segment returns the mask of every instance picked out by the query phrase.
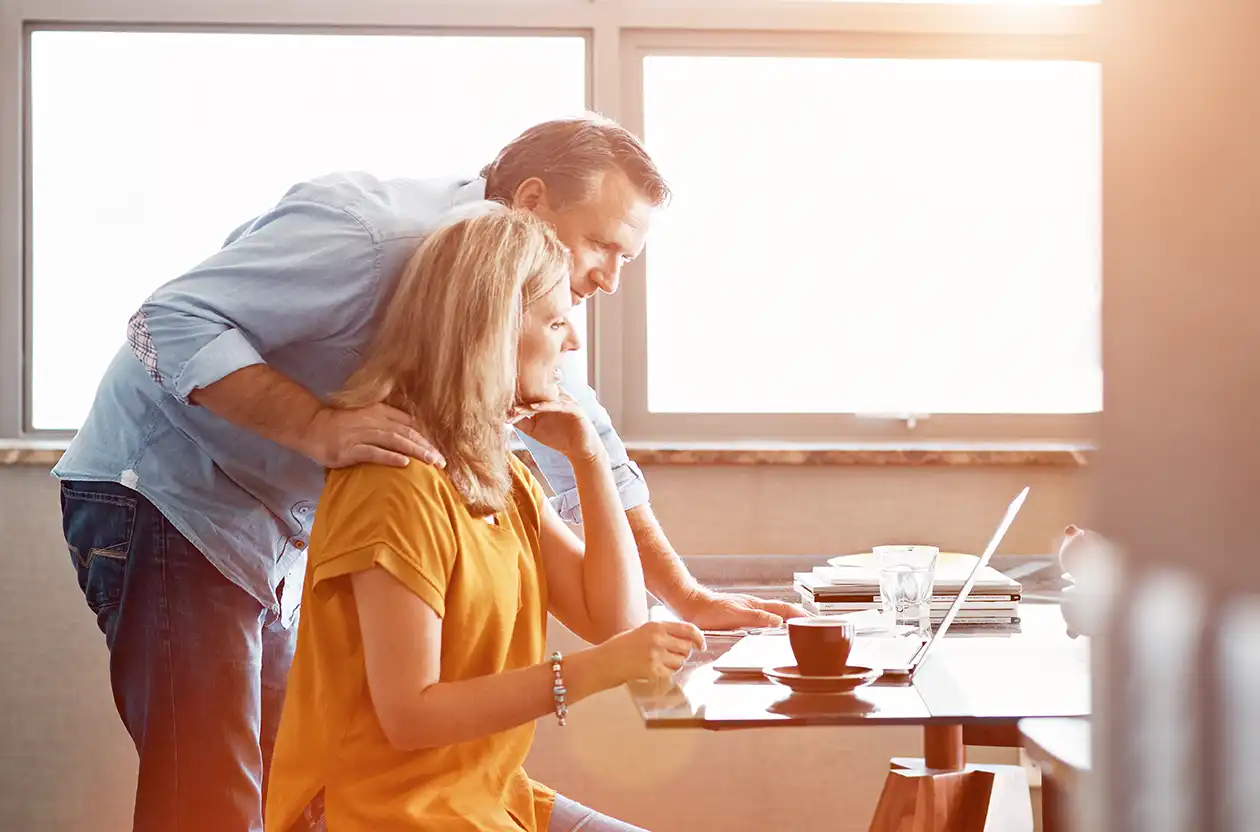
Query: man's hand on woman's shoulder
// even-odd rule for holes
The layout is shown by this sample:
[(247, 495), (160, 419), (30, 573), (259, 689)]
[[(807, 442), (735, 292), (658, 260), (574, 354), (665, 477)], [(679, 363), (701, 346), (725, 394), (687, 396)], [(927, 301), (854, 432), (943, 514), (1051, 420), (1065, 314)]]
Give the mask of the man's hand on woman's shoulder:
[(306, 430), (303, 443), (304, 453), (327, 468), (340, 468), (362, 463), (372, 463), (403, 468), (412, 458), (441, 467), (446, 463), (436, 449), (414, 429), (411, 418), (403, 411), (384, 404), (374, 404), (363, 408), (343, 409), (326, 407), (317, 412)]

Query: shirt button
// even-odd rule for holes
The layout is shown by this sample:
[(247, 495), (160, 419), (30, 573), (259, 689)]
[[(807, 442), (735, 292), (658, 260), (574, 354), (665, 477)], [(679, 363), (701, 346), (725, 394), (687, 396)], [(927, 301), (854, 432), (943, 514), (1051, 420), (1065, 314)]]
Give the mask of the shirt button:
[(296, 549), (301, 550), (305, 549), (306, 545), (304, 541), (300, 539), (293, 539), (293, 544)]

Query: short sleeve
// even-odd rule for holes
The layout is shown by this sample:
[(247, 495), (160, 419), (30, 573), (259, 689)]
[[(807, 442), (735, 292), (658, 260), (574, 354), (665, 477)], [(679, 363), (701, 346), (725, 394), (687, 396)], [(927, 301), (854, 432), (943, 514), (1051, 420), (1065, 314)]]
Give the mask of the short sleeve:
[(457, 543), (452, 514), (454, 493), (442, 470), (415, 462), (403, 468), (365, 465), (331, 471), (319, 504), (312, 533), (309, 565), (312, 591), (318, 593), (333, 579), (379, 566), (428, 604), (440, 618), (445, 615), (445, 597), (456, 559)]

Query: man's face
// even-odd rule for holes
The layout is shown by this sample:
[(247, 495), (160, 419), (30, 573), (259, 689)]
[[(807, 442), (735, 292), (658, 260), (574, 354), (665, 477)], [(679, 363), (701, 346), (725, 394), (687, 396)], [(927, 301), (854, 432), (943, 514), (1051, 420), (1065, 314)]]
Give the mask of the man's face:
[(559, 238), (571, 251), (573, 260), (570, 285), (574, 306), (599, 291), (611, 294), (617, 290), (623, 265), (638, 256), (643, 249), (653, 208), (651, 204), (631, 183), (623, 173), (613, 170), (600, 175), (594, 184), (594, 195), (584, 203), (553, 209), (547, 199), (545, 187), (539, 180), (528, 180), (516, 193), (516, 206), (530, 209), (553, 226)]

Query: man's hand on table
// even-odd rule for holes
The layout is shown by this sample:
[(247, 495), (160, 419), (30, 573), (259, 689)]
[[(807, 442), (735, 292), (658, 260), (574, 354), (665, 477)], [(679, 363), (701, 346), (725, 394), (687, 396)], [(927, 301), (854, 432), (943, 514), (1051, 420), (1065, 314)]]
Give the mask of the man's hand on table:
[(779, 627), (787, 618), (808, 616), (805, 610), (797, 605), (781, 601), (769, 600), (746, 594), (717, 592), (701, 589), (693, 592), (674, 612), (680, 617), (703, 630), (729, 630), (742, 628)]

